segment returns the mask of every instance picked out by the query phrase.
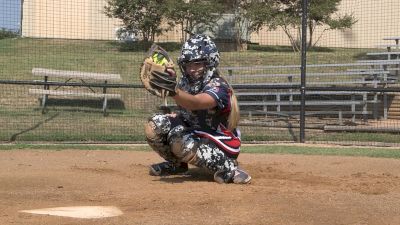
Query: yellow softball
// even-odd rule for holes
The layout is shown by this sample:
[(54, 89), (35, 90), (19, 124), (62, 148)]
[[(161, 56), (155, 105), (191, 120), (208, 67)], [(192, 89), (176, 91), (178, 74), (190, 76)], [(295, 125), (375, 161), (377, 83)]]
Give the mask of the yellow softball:
[(159, 53), (154, 53), (152, 57), (153, 60), (156, 64), (164, 66), (165, 65), (169, 62), (168, 61), (165, 56)]

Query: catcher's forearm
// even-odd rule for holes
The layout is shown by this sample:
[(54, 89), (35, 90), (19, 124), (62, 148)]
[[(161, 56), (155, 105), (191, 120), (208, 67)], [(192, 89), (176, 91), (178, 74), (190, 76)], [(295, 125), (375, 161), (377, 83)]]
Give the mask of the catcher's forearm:
[(210, 109), (216, 107), (217, 105), (216, 101), (209, 95), (205, 93), (198, 94), (196, 95), (192, 95), (180, 89), (176, 89), (176, 94), (173, 98), (177, 104), (186, 109), (191, 111), (195, 110)]

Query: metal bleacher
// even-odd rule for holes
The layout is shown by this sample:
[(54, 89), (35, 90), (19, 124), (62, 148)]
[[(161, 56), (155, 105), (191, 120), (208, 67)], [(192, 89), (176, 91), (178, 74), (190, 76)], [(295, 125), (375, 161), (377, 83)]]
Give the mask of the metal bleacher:
[[(265, 66), (243, 67), (224, 67), (220, 69), (235, 89), (242, 115), (249, 118), (258, 117), (295, 117), (300, 115), (300, 100), (301, 94), (299, 89), (300, 83), (300, 65), (291, 65), (287, 66)], [(383, 94), (378, 91), (344, 91), (340, 90), (334, 91), (306, 91), (306, 103), (305, 101), (306, 116), (331, 117), (336, 117), (339, 124), (343, 124), (343, 117), (350, 118), (353, 123), (359, 118), (366, 122), (369, 118), (377, 119), (381, 117), (387, 118), (387, 98), (386, 93)], [(360, 61), (356, 63), (340, 64), (318, 64), (308, 65), (310, 72), (306, 73), (307, 80), (306, 87), (359, 87), (384, 88), (393, 83), (397, 83), (397, 77), (391, 76), (390, 70), (391, 66), (400, 63), (400, 60), (392, 60), (374, 61)]]

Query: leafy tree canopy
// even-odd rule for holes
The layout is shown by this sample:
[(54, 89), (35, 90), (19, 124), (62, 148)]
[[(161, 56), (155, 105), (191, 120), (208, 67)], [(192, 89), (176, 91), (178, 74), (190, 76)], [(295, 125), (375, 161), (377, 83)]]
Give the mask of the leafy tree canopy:
[(165, 4), (165, 0), (107, 0), (107, 4), (105, 7), (105, 12), (107, 16), (120, 19), (123, 23), (125, 29), (137, 35), (141, 36), (144, 41), (154, 41), (154, 37), (162, 33), (161, 24), (163, 16), (164, 10), (162, 6)]
[(191, 33), (195, 31), (195, 29), (200, 30), (209, 30), (213, 31), (216, 22), (220, 17), (221, 5), (211, 0), (199, 0), (195, 1), (179, 0), (168, 0), (166, 5), (167, 7), (166, 13), (166, 17), (172, 22), (171, 25), (180, 25), (182, 33), (182, 41), (186, 40), (187, 36)]

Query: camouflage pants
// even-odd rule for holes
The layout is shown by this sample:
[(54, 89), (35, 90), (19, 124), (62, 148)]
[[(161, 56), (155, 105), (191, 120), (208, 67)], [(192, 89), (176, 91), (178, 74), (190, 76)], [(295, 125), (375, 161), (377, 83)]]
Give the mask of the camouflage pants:
[(234, 159), (227, 156), (224, 151), (223, 151), (211, 141), (204, 138), (200, 138), (190, 130), (180, 118), (170, 114), (156, 114), (149, 118), (147, 126), (148, 126), (153, 135), (148, 135), (149, 131), (146, 132), (147, 136), (147, 141), (154, 151), (156, 152), (167, 161), (177, 164), (183, 162), (200, 167), (205, 168), (213, 172), (224, 171), (226, 176), (229, 176), (233, 174), (237, 167), (237, 161)]

